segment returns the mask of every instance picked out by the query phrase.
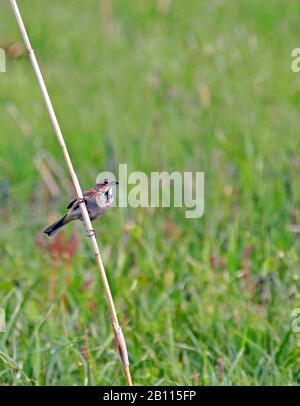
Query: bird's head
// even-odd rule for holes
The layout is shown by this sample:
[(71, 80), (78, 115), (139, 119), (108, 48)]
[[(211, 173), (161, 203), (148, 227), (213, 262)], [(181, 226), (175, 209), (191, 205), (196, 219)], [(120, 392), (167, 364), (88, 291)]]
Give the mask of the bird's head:
[(111, 191), (114, 186), (118, 185), (119, 182), (114, 180), (110, 180), (107, 178), (104, 179), (104, 180), (99, 183), (96, 184), (96, 188), (100, 191), (106, 193), (110, 191)]
[(110, 180), (106, 178), (102, 181), (101, 182), (96, 184), (96, 187), (98, 191), (99, 192), (97, 198), (96, 196), (96, 200), (99, 206), (103, 206), (104, 205), (105, 207), (111, 205), (113, 201), (113, 192), (112, 190), (114, 186), (118, 185), (118, 182), (114, 180)]

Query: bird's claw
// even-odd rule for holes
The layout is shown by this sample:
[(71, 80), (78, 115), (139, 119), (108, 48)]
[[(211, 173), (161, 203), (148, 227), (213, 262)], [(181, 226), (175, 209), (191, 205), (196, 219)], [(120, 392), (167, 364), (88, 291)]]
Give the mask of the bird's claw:
[(88, 231), (87, 236), (90, 238), (94, 236), (96, 236), (96, 234), (95, 230), (91, 229), (89, 230)]

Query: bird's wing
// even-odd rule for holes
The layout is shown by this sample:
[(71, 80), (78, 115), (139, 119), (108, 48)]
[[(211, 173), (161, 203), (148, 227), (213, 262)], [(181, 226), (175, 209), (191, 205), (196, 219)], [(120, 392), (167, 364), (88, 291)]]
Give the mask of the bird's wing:
[(67, 209), (70, 209), (77, 200), (77, 198), (74, 199), (68, 204)]
[[(83, 196), (85, 200), (90, 198), (94, 196), (98, 191), (96, 188), (93, 188), (89, 190), (84, 192), (83, 195)], [(67, 209), (71, 209), (76, 210), (79, 206), (79, 204), (77, 198), (75, 198), (68, 204)]]

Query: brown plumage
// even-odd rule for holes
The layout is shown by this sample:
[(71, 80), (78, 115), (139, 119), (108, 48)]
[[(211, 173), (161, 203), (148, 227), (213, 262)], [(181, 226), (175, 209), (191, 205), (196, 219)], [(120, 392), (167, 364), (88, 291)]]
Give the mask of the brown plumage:
[[(113, 199), (112, 188), (119, 183), (117, 182), (104, 179), (104, 181), (98, 184), (93, 188), (83, 193), (83, 198), (86, 204), (87, 209), (90, 217), (92, 221), (99, 217), (112, 205)], [(78, 200), (75, 198), (68, 204), (67, 209), (69, 209), (68, 213), (42, 231), (50, 237), (55, 235), (63, 227), (70, 222), (76, 220), (82, 220), (82, 217), (80, 209)]]

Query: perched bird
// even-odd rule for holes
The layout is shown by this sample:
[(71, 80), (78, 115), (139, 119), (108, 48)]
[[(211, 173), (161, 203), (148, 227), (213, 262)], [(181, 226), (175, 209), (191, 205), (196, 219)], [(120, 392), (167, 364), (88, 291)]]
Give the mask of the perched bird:
[[(102, 215), (111, 205), (113, 201), (113, 195), (112, 190), (114, 186), (118, 184), (118, 182), (107, 179), (104, 179), (103, 182), (99, 183), (93, 188), (83, 193), (83, 200), (85, 203), (90, 217), (92, 221)], [(54, 223), (43, 230), (43, 233), (47, 234), (50, 237), (54, 236), (60, 229), (70, 222), (76, 220), (82, 220), (81, 211), (79, 205), (80, 201), (76, 198), (71, 201), (67, 207), (69, 209), (68, 213)]]

